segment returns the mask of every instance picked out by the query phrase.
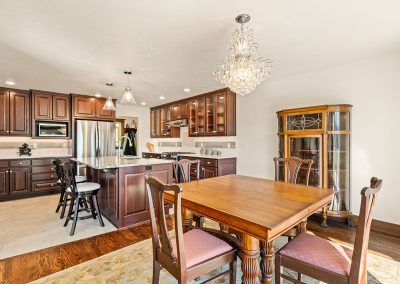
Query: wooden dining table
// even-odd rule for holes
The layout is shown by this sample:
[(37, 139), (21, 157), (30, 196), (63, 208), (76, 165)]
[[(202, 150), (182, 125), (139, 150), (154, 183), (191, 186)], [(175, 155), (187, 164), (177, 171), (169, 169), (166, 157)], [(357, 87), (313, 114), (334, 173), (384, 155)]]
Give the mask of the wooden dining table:
[[(199, 180), (181, 184), (183, 188), (181, 199), (183, 224), (187, 229), (192, 223), (192, 211), (205, 216), (226, 226), (240, 234), (240, 253), (242, 274), (242, 283), (260, 283), (259, 275), (261, 269), (261, 278), (263, 283), (272, 283), (272, 276), (274, 272), (275, 239), (287, 230), (300, 223), (306, 218), (331, 201), (333, 191), (329, 189), (300, 185), (252, 177), (237, 175), (228, 175), (207, 179)], [(173, 193), (165, 192), (165, 201), (174, 202)], [(260, 243), (261, 245), (261, 263), (257, 262), (260, 255)]]

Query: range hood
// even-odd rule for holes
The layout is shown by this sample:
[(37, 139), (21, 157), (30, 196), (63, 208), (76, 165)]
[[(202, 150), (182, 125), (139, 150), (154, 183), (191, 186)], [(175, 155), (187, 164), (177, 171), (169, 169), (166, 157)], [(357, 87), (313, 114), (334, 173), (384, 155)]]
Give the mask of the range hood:
[(169, 122), (165, 123), (168, 124), (166, 125), (170, 127), (174, 127), (178, 128), (181, 127), (188, 126), (188, 120), (186, 119), (180, 119), (178, 120), (173, 120)]

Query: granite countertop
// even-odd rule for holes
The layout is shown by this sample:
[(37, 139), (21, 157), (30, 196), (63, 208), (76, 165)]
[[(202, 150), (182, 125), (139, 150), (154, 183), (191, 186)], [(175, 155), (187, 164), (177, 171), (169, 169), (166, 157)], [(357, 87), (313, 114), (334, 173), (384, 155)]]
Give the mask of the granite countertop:
[(55, 153), (49, 154), (42, 154), (44, 153), (38, 154), (32, 153), (32, 155), (31, 156), (25, 155), (20, 156), (19, 153), (1, 153), (0, 156), (0, 160), (6, 160), (23, 159), (27, 159), (46, 158), (59, 158), (72, 157), (72, 155), (68, 154), (53, 154)]
[(178, 156), (184, 156), (200, 158), (213, 159), (218, 159), (216, 160), (222, 159), (237, 158), (237, 156), (235, 155), (221, 154), (223, 155), (214, 155), (196, 154), (183, 154)]
[(169, 160), (150, 158), (126, 158), (115, 156), (108, 156), (106, 157), (100, 157), (78, 158), (73, 158), (71, 159), (77, 162), (83, 164), (95, 169), (105, 169), (116, 168), (127, 167), (142, 166), (162, 164), (169, 164), (175, 161)]

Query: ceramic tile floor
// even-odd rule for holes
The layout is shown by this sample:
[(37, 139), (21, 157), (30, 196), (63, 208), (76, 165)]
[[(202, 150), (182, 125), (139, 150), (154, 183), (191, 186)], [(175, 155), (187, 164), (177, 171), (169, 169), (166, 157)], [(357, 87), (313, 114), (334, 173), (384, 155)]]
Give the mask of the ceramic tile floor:
[(71, 225), (71, 221), (67, 227), (63, 227), (64, 219), (59, 219), (59, 214), (54, 212), (59, 198), (58, 194), (48, 196), (38, 197), (4, 202), (0, 202), (0, 259), (9, 257), (77, 240), (117, 230), (114, 226), (104, 218), (105, 227), (100, 227), (98, 220), (90, 219), (78, 221), (74, 236), (69, 236)]

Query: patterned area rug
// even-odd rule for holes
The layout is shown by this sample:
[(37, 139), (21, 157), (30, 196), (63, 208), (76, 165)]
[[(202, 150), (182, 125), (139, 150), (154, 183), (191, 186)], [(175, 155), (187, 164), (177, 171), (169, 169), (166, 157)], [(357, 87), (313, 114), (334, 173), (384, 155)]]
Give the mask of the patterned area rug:
[[(133, 283), (138, 284), (151, 283), (152, 275), (152, 255), (151, 240), (149, 239), (102, 256), (40, 279), (32, 283), (98, 283)], [(393, 260), (369, 253), (368, 258), (368, 283), (379, 283), (396, 284), (400, 283), (400, 263)], [(162, 270), (160, 279), (160, 283), (178, 283), (168, 272)], [(278, 249), (286, 243), (286, 238), (279, 238), (276, 245)], [(198, 280), (189, 283), (200, 283), (219, 271), (213, 273)], [(321, 283), (308, 277), (304, 277), (303, 281), (307, 283)], [(241, 279), (240, 262), (238, 266), (237, 283), (241, 283)], [(228, 283), (228, 279), (222, 280), (216, 283)], [(284, 272), (294, 275), (290, 270)]]

